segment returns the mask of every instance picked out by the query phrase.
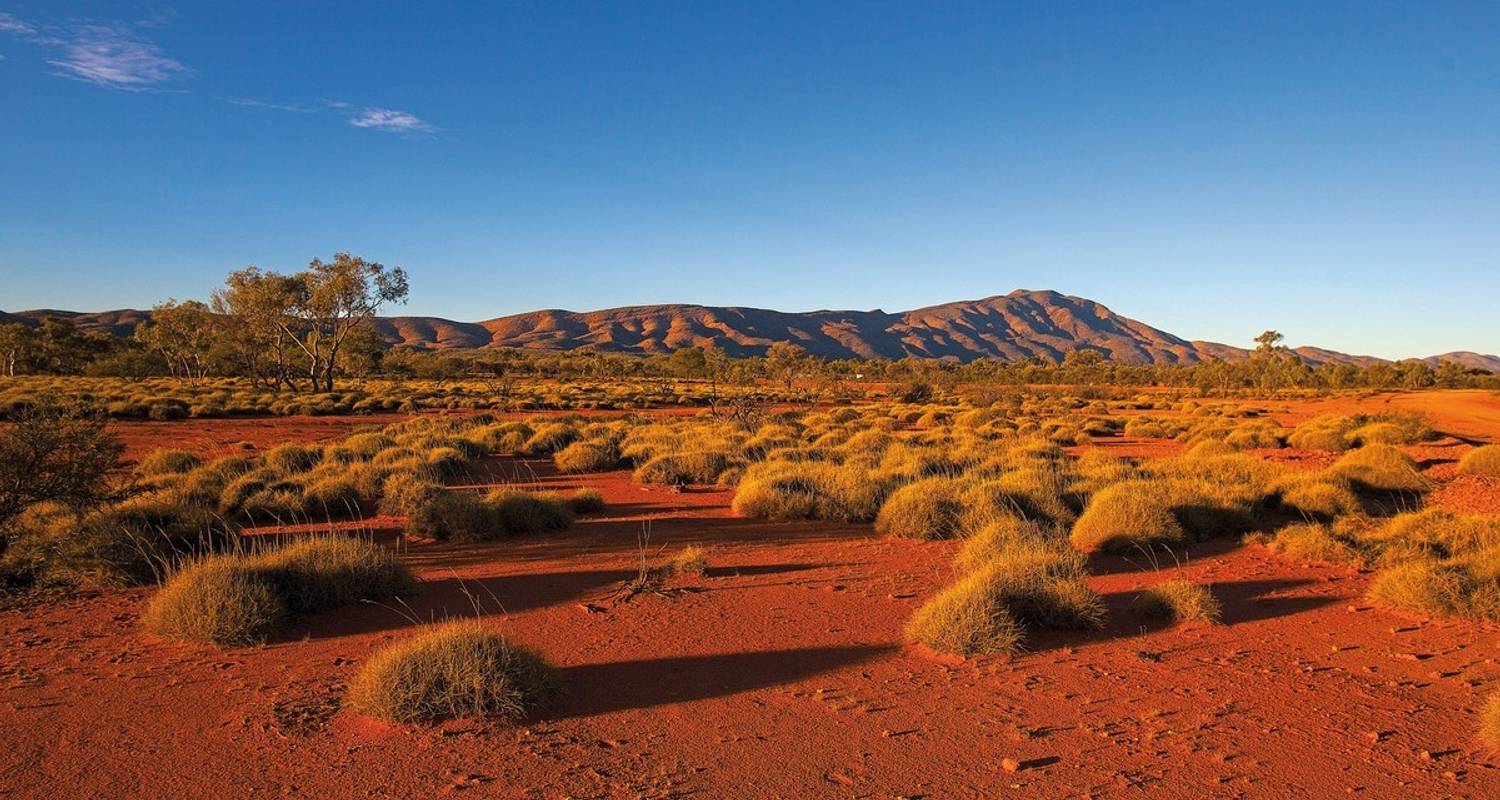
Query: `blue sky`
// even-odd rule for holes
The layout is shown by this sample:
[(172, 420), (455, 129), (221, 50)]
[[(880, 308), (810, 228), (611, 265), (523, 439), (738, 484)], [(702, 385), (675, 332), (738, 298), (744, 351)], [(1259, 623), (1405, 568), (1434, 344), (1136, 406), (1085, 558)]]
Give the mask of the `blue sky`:
[(0, 308), (108, 309), (209, 294), (227, 271), (249, 264), (288, 271), (341, 249), (409, 269), (413, 282), (408, 312), (475, 320), (544, 307), (579, 309), (661, 302), (895, 310), (1039, 287), (1085, 296), (1178, 335), (1243, 345), (1267, 326), (1286, 332), (1289, 342), (1392, 357), (1500, 348), (1500, 5), (1488, 3), (636, 3), (332, 3), (188, 4), (0, 2)]

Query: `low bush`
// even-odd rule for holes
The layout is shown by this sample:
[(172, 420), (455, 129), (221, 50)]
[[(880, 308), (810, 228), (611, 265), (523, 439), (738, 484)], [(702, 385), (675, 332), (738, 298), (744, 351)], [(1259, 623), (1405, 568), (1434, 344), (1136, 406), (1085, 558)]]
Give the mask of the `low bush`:
[(465, 717), (498, 717), (517, 720), (544, 700), (551, 688), (550, 669), (537, 653), (515, 644), (476, 621), (467, 620), (430, 626), (373, 654), (350, 683), (349, 695), (352, 705), (364, 713), (389, 722), (406, 723)]
[(266, 466), (282, 474), (291, 475), (306, 472), (315, 467), (322, 459), (323, 454), (321, 448), (296, 444), (281, 444), (266, 452), (263, 457)]
[(462, 491), (440, 491), (425, 502), (407, 513), (406, 535), (421, 539), (468, 541), (481, 541), (497, 538), (500, 534), (495, 525), (494, 515), (481, 498), (472, 492)]
[(667, 567), (669, 572), (673, 574), (689, 574), (701, 576), (706, 574), (709, 566), (707, 552), (700, 546), (687, 546), (678, 551), (668, 562)]
[(1283, 507), (1312, 519), (1331, 520), (1339, 517), (1361, 514), (1363, 508), (1348, 479), (1335, 475), (1323, 475), (1319, 473), (1306, 473), (1281, 483), (1278, 487), (1279, 498)]
[(738, 457), (726, 452), (716, 451), (703, 451), (687, 453), (672, 453), (655, 456), (635, 469), (635, 478), (642, 483), (668, 485), (683, 485), (692, 484), (705, 485), (715, 483), (724, 471), (742, 463)]
[(1349, 536), (1345, 525), (1332, 526), (1321, 523), (1304, 523), (1283, 527), (1271, 535), (1257, 537), (1268, 549), (1292, 559), (1355, 565), (1361, 565), (1367, 561), (1353, 537)]
[(1479, 739), (1492, 750), (1500, 751), (1500, 690), (1492, 693), (1484, 701), (1479, 714)]
[(523, 534), (565, 529), (573, 522), (573, 513), (569, 502), (554, 493), (532, 493), (517, 489), (497, 489), (485, 496), (484, 503), (488, 508), (494, 522), (490, 530), (503, 535)]
[(149, 602), (142, 619), (146, 628), (158, 635), (201, 643), (231, 646), (247, 646), (263, 642), (286, 619), (287, 609), (275, 590), (257, 571), (246, 567), (234, 556), (216, 556), (195, 563), (178, 572)]

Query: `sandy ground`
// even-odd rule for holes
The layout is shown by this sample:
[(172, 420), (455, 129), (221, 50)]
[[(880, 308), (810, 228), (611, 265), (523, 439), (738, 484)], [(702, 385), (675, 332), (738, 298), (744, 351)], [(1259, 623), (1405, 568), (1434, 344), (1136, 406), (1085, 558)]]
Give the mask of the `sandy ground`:
[[(1474, 713), (1485, 695), (1500, 687), (1500, 631), (1492, 626), (1428, 621), (1376, 609), (1361, 598), (1371, 575), (1347, 569), (1289, 562), (1226, 539), (1194, 547), (1184, 567), (1105, 557), (1091, 562), (1092, 582), (1108, 599), (1112, 621), (1104, 632), (1035, 637), (1021, 656), (958, 660), (902, 644), (901, 625), (926, 596), (951, 579), (952, 544), (880, 539), (866, 527), (734, 519), (727, 491), (666, 491), (638, 486), (624, 472), (562, 478), (544, 462), (492, 459), (484, 479), (525, 477), (549, 488), (599, 487), (610, 508), (563, 533), (483, 545), (405, 545), (404, 555), (425, 581), (409, 608), (357, 607), (306, 618), (266, 647), (228, 650), (161, 641), (137, 625), (146, 591), (119, 592), (0, 612), (0, 797), (414, 797), (455, 793), (480, 797), (928, 798), (1033, 797), (1500, 797), (1500, 758), (1474, 741)], [(369, 654), (422, 619), (475, 613), (542, 653), (558, 667), (559, 692), (546, 708), (521, 725), (461, 721), (437, 727), (390, 727), (341, 707), (345, 683)], [(1225, 607), (1225, 624), (1160, 627), (1130, 610), (1135, 590), (1179, 573), (1211, 584)], [(624, 601), (617, 590), (639, 565), (641, 536), (649, 529), (652, 554), (694, 543), (710, 547), (711, 574)], [(1434, 495), (1434, 503), (1457, 510), (1495, 510), (1500, 486), (1459, 478)], [(1453, 441), (1418, 456), (1438, 478), (1467, 446)], [(1315, 455), (1278, 450), (1283, 459), (1316, 462)], [(367, 522), (385, 540), (390, 519)], [(318, 427), (297, 435), (338, 435)]]

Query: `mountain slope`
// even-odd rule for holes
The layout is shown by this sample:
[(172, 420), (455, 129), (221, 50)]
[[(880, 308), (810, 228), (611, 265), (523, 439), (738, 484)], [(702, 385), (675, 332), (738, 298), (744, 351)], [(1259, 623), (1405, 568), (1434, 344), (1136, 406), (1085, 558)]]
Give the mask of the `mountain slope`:
[[(787, 312), (743, 307), (720, 307), (682, 304), (622, 307), (588, 312), (547, 309), (467, 324), (436, 317), (395, 316), (376, 319), (376, 330), (389, 345), (435, 350), (498, 347), (543, 350), (590, 350), (644, 354), (664, 353), (690, 346), (715, 346), (734, 356), (761, 355), (775, 342), (795, 342), (817, 356), (828, 358), (940, 358), (964, 361), (988, 357), (1014, 361), (1034, 357), (1055, 362), (1078, 350), (1092, 349), (1122, 364), (1189, 364), (1207, 360), (1245, 358), (1250, 350), (1219, 343), (1187, 340), (1114, 312), (1095, 301), (1050, 291), (1017, 290), (1009, 294), (891, 313), (879, 310)], [(128, 336), (151, 312), (124, 310), (90, 313), (43, 310), (0, 314), (0, 321), (18, 321), (35, 326), (46, 315), (69, 318), (80, 330)], [(1383, 359), (1349, 355), (1314, 347), (1299, 347), (1293, 351), (1309, 363), (1374, 364)], [(1426, 359), (1430, 364), (1441, 358), (1500, 372), (1500, 358), (1467, 352), (1456, 352)]]

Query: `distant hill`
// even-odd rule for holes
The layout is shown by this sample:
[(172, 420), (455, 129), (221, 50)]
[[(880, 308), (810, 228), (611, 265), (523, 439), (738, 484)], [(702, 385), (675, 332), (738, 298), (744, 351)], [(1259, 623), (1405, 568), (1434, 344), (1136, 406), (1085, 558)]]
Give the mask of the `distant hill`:
[[(1017, 290), (1009, 294), (891, 313), (880, 310), (787, 312), (753, 308), (675, 304), (625, 307), (586, 312), (550, 309), (468, 323), (434, 317), (386, 316), (377, 320), (377, 330), (389, 345), (434, 350), (503, 347), (543, 350), (591, 350), (643, 354), (666, 353), (683, 347), (712, 345), (737, 356), (762, 354), (774, 342), (795, 342), (817, 356), (832, 358), (939, 358), (967, 361), (986, 357), (1013, 360), (1035, 357), (1054, 362), (1077, 350), (1095, 350), (1117, 362), (1183, 364), (1248, 357), (1250, 350), (1218, 343), (1187, 340), (1114, 312), (1094, 301), (1051, 291)], [(148, 311), (125, 310), (91, 313), (39, 310), (0, 314), (0, 319), (34, 324), (47, 315), (68, 318), (82, 330), (126, 336), (151, 315)], [(1350, 355), (1314, 347), (1298, 347), (1293, 351), (1310, 363), (1367, 365), (1384, 361), (1375, 357)], [(1500, 373), (1500, 356), (1458, 352), (1423, 359), (1433, 364), (1440, 358)]]
[(1422, 360), (1431, 365), (1435, 365), (1440, 361), (1446, 361), (1456, 363), (1469, 368), (1485, 370), (1500, 373), (1500, 356), (1482, 354), (1470, 351), (1456, 351), (1429, 357)]

